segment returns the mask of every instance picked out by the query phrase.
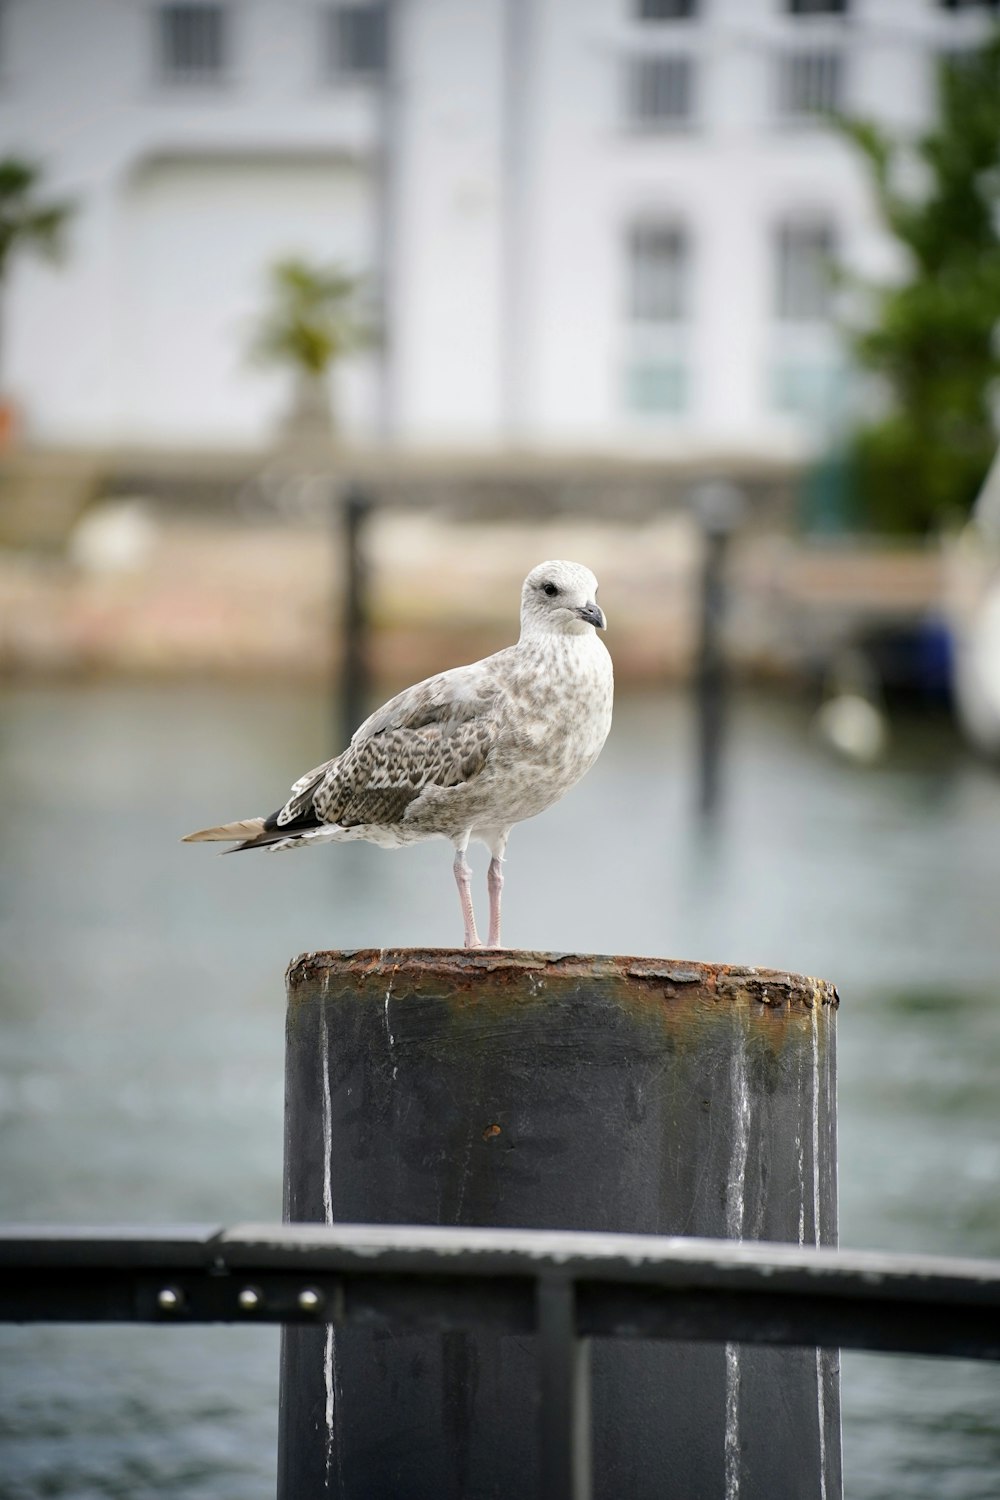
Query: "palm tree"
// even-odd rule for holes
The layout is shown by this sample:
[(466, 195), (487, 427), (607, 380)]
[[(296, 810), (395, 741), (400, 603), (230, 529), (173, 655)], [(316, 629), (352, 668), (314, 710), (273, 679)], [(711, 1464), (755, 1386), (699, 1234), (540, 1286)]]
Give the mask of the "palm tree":
[(15, 157), (0, 158), (0, 289), (4, 284), (13, 259), (22, 252), (34, 253), (50, 261), (57, 261), (64, 251), (66, 229), (76, 207), (69, 201), (39, 199), (37, 193), (42, 173), (38, 165)]
[(291, 419), (293, 425), (333, 430), (327, 379), (333, 365), (348, 354), (375, 341), (374, 326), (364, 307), (365, 279), (334, 265), (317, 265), (298, 258), (287, 258), (271, 266), (269, 274), (270, 305), (266, 308), (251, 344), (251, 355), (260, 361), (284, 365), (292, 370), (297, 380)]

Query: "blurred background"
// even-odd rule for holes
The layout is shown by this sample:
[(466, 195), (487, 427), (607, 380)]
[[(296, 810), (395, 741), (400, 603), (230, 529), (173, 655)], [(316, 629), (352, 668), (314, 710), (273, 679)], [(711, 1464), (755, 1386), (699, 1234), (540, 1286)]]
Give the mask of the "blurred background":
[[(366, 705), (413, 680), (510, 642), (522, 576), (543, 557), (574, 557), (599, 574), (619, 688), (614, 730), (598, 766), (564, 803), (511, 838), (505, 934), (523, 948), (643, 953), (799, 969), (839, 984), (841, 1228), (844, 1245), (1000, 1257), (1000, 469), (994, 469), (1000, 368), (1000, 66), (995, 4), (922, 0), (1, 0), (0, 32), (0, 1217), (20, 1221), (233, 1222), (280, 1217), (283, 966), (304, 948), (454, 943), (460, 918), (444, 845), (387, 854), (354, 844), (296, 860), (215, 861), (176, 842), (191, 827), (271, 811), (298, 774), (339, 750)], [(0, 1328), (0, 1498), (251, 1500), (274, 1492), (278, 1335), (265, 1329)], [(1000, 1490), (1000, 1374), (991, 1366), (852, 1355), (844, 1359), (845, 1481), (854, 1500), (993, 1500)]]

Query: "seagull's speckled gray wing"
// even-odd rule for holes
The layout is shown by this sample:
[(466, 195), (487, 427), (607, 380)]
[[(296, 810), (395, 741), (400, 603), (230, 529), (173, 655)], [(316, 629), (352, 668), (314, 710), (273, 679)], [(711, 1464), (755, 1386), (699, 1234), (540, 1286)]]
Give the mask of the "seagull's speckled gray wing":
[(479, 662), (449, 670), (426, 679), (402, 691), (377, 710), (352, 735), (352, 746), (391, 729), (419, 729), (429, 725), (455, 726), (490, 714), (502, 684), (503, 666), (512, 652), (507, 648)]
[(465, 786), (484, 769), (498, 729), (494, 710), (501, 685), (497, 669), (505, 651), (476, 664), (447, 671), (408, 688), (381, 707), (360, 726), (346, 752), (299, 778), (286, 805), (266, 823), (272, 828), (288, 829), (308, 823), (385, 826), (400, 824), (411, 802), (429, 785), (442, 788)]

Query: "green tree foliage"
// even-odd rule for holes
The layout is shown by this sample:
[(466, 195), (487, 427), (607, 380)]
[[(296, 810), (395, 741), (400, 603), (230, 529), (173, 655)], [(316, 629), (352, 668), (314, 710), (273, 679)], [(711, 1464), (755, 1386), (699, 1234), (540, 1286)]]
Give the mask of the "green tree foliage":
[[(858, 120), (841, 124), (866, 160), (883, 222), (904, 252), (905, 274), (891, 285), (867, 286), (869, 319), (851, 338), (859, 364), (879, 377), (889, 400), (884, 411), (855, 431), (852, 447), (864, 522), (887, 531), (926, 531), (970, 509), (998, 442), (995, 417), (1000, 371), (1000, 33), (979, 50), (939, 64), (937, 120), (931, 130), (909, 148), (890, 140), (876, 125)], [(922, 183), (919, 191), (904, 191), (900, 181), (907, 169)]]
[(64, 253), (66, 230), (76, 207), (68, 201), (46, 201), (37, 195), (42, 171), (36, 164), (14, 157), (2, 157), (0, 161), (0, 289), (7, 277), (13, 259), (25, 252), (37, 254), (53, 263)]
[(373, 331), (363, 309), (364, 279), (345, 272), (337, 266), (319, 266), (291, 257), (272, 265), (269, 275), (270, 301), (251, 345), (251, 354), (259, 360), (283, 364), (307, 377), (322, 377), (337, 360), (354, 350), (372, 342)]
[(53, 261), (60, 257), (65, 247), (65, 233), (75, 206), (67, 201), (43, 201), (37, 196), (41, 175), (38, 165), (12, 157), (0, 158), (0, 279), (6, 276), (13, 256), (23, 250), (31, 251)]

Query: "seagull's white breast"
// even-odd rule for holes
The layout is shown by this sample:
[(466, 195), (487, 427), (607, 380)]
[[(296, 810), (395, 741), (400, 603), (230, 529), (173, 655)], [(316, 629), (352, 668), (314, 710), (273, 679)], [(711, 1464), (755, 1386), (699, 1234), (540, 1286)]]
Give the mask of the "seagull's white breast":
[(539, 814), (564, 795), (593, 765), (610, 730), (613, 696), (613, 677), (610, 656), (593, 631), (582, 635), (561, 636), (533, 643), (524, 652), (507, 687), (491, 778), (498, 821), (506, 825)]

